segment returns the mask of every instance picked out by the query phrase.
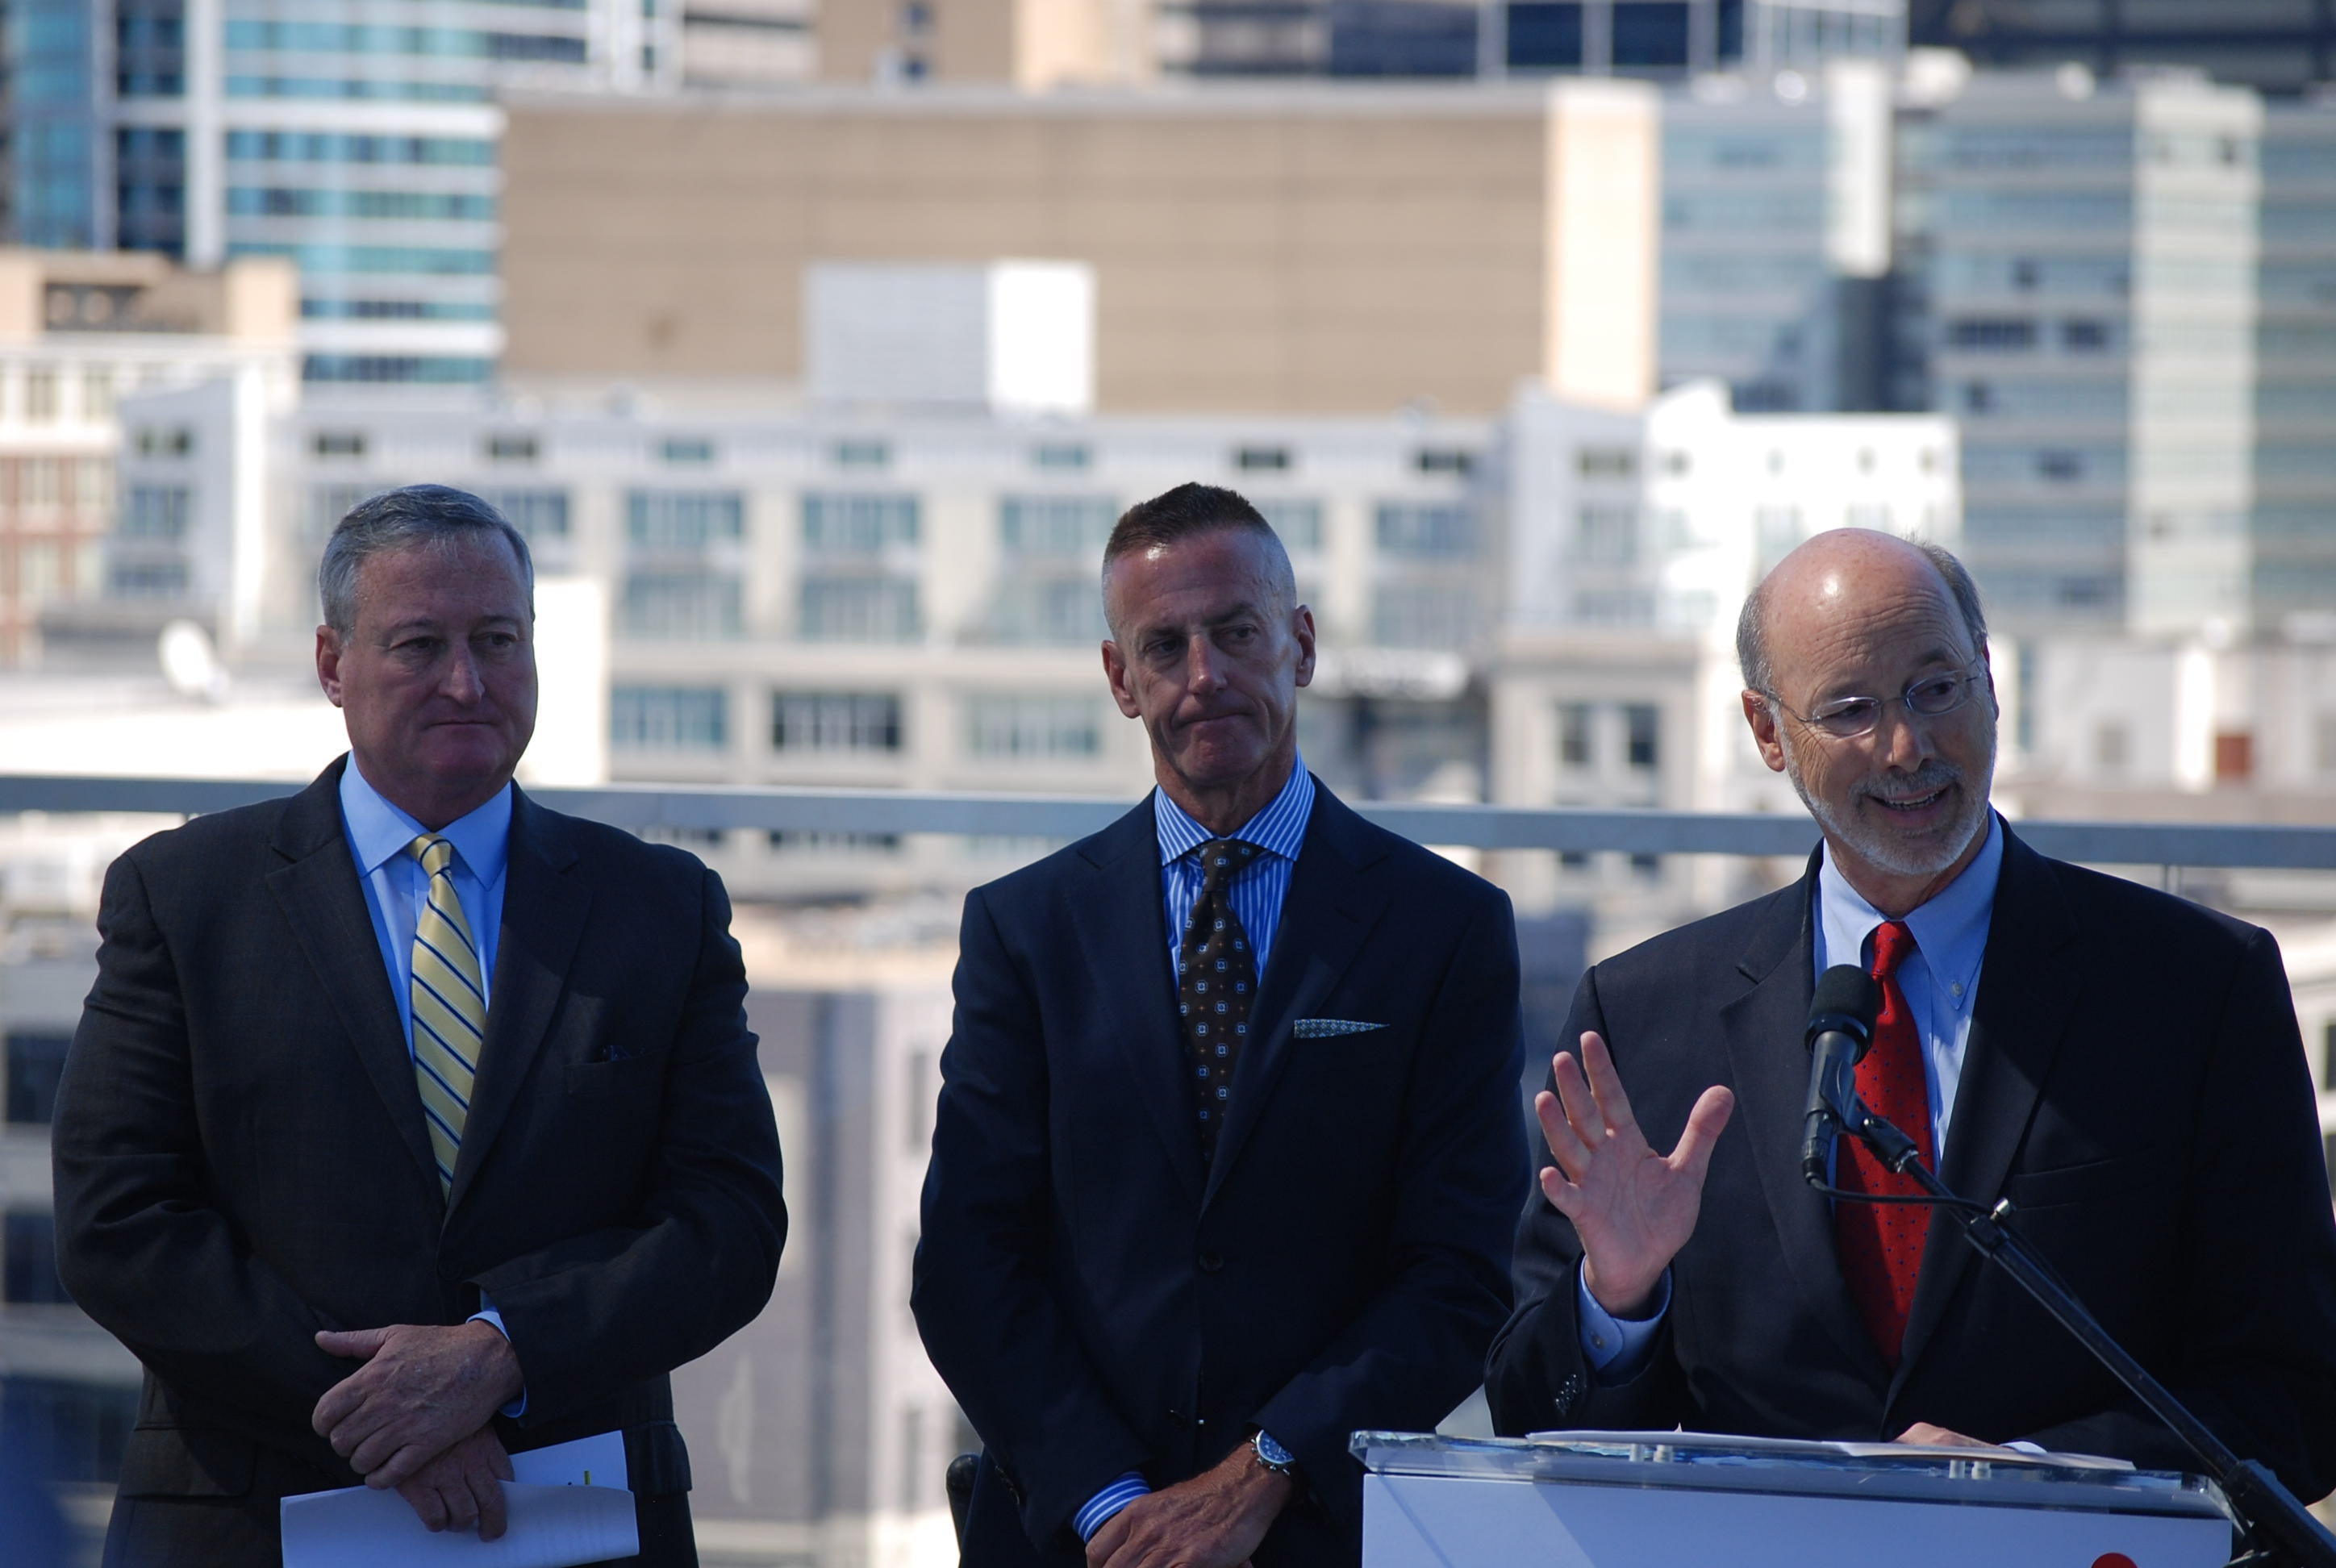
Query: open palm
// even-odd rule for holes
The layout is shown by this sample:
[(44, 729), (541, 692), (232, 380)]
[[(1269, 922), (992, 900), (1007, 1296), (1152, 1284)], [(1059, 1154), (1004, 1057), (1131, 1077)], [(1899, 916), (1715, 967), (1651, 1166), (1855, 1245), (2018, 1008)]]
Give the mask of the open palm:
[(1592, 1031), (1581, 1036), (1581, 1054), (1560, 1053), (1552, 1064), (1557, 1093), (1543, 1092), (1535, 1098), (1536, 1115), (1556, 1164), (1540, 1171), (1541, 1186), (1551, 1203), (1572, 1222), (1584, 1248), (1584, 1282), (1601, 1305), (1621, 1317), (1640, 1316), (1669, 1263), (1693, 1233), (1712, 1150), (1733, 1111), (1733, 1094), (1716, 1085), (1698, 1096), (1676, 1148), (1668, 1156), (1652, 1150), (1638, 1125), (1604, 1041)]

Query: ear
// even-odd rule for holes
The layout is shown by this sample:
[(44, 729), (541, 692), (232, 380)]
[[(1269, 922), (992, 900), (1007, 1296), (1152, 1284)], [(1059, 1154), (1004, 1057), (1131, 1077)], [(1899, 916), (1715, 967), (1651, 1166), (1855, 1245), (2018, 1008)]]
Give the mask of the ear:
[(1101, 643), (1101, 657), (1107, 681), (1115, 703), (1124, 716), (1132, 718), (1140, 717), (1142, 711), (1128, 682), (1127, 662), (1116, 640), (1107, 638)]
[(316, 666), (320, 686), (330, 702), (336, 707), (343, 706), (339, 666), (342, 651), (339, 637), (329, 626), (320, 625), (316, 628)]
[(1291, 633), (1299, 651), (1294, 681), (1295, 686), (1302, 687), (1309, 685), (1317, 665), (1317, 633), (1310, 608), (1301, 604), (1293, 611)]
[(1740, 695), (1744, 713), (1763, 763), (1774, 772), (1786, 772), (1785, 752), (1775, 713), (1767, 698), (1757, 691), (1746, 689)]

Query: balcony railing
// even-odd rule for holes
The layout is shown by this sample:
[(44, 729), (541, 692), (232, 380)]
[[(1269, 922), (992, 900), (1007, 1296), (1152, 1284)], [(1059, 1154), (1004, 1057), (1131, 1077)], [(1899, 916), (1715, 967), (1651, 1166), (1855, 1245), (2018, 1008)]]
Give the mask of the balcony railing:
[[(1129, 808), (1125, 798), (776, 786), (612, 785), (530, 789), (531, 796), (556, 809), (628, 829), (745, 830), (869, 835), (914, 833), (1065, 839), (1094, 833)], [(1803, 815), (1487, 805), (1358, 803), (1363, 815), (1417, 842), (1484, 849), (1651, 854), (1804, 856), (1816, 842), (1815, 825)], [(2336, 870), (2336, 826), (2029, 821), (2019, 823), (2020, 834), (2039, 851), (2062, 859), (2095, 864), (2312, 871)], [(0, 812), (204, 813), (289, 794), (306, 786), (301, 782), (22, 774), (0, 774)]]

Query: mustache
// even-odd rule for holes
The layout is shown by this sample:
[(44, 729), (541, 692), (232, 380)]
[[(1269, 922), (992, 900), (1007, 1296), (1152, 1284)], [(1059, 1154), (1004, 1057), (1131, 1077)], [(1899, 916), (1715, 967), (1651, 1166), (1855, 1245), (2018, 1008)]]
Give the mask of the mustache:
[(1866, 779), (1859, 781), (1852, 789), (1853, 795), (1901, 803), (1924, 796), (1963, 781), (1965, 772), (1961, 767), (1937, 758), (1928, 760), (1913, 774), (1894, 780)]

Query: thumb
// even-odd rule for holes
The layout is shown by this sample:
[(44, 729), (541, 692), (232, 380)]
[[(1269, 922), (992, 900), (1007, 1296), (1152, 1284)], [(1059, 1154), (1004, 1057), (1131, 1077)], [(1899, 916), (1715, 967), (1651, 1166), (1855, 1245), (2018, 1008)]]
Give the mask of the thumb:
[(381, 1349), (390, 1332), (384, 1328), (358, 1330), (319, 1330), (315, 1337), (318, 1347), (329, 1354), (358, 1359), (369, 1359)]
[(1731, 1118), (1735, 1101), (1732, 1091), (1724, 1086), (1712, 1086), (1700, 1096), (1692, 1109), (1671, 1162), (1673, 1168), (1690, 1177), (1699, 1185), (1703, 1183), (1717, 1140)]

